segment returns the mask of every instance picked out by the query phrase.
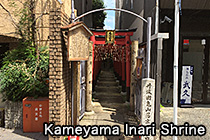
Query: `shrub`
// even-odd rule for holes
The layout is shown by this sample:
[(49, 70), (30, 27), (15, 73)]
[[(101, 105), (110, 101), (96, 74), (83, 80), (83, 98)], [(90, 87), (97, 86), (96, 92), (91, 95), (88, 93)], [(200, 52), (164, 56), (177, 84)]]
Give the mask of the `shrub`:
[(48, 78), (49, 53), (47, 47), (40, 47), (39, 50), (39, 58), (37, 58), (36, 52), (35, 48), (31, 47), (25, 47), (21, 48), (19, 47), (11, 51), (7, 52), (6, 56), (3, 60), (4, 65), (1, 69), (0, 76), (1, 81), (0, 82), (0, 91), (3, 95), (3, 100), (18, 101), (20, 101), (27, 96), (39, 97), (40, 96), (48, 96), (48, 86), (45, 82), (45, 79)]
[[(13, 101), (21, 101), (24, 97), (29, 96), (37, 97), (42, 96), (48, 96), (48, 87), (46, 83), (45, 84), (45, 79), (48, 78), (48, 74), (49, 56), (48, 48), (40, 46), (41, 37), (37, 34), (40, 34), (40, 30), (38, 29), (40, 22), (42, 16), (36, 17), (34, 12), (36, 7), (35, 1), (28, 0), (21, 2), (22, 6), (17, 6), (16, 0), (9, 0), (9, 5), (14, 11), (13, 13), (18, 20), (12, 20), (14, 26), (16, 29), (16, 33), (19, 39), (19, 43), (16, 48), (12, 50), (7, 52), (3, 61), (3, 66), (0, 73), (0, 91), (3, 95), (3, 99)], [(13, 19), (9, 11), (5, 11), (10, 14), (11, 19)], [(44, 13), (40, 14), (44, 15)]]

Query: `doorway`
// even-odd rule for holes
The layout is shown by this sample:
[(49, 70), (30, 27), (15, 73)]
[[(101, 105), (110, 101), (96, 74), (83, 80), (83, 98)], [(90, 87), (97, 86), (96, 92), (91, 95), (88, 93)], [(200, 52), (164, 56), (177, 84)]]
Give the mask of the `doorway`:
[(209, 40), (205, 38), (201, 38), (197, 37), (198, 38), (192, 37), (183, 37), (182, 52), (182, 66), (186, 65), (191, 66), (193, 66), (194, 72), (193, 72), (192, 91), (192, 103), (210, 103), (210, 96), (208, 90), (209, 77), (209, 47), (208, 42)]

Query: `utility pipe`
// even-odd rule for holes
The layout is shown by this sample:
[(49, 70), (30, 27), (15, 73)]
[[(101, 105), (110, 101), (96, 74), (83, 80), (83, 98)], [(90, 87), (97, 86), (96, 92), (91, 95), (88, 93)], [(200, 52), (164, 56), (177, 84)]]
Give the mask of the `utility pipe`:
[(147, 20), (148, 24), (147, 22), (147, 62), (146, 60), (147, 66), (146, 64), (147, 67), (146, 78), (149, 78), (150, 76), (150, 65), (151, 51), (151, 17), (148, 17)]
[[(174, 112), (173, 117), (174, 125), (177, 125), (177, 114), (178, 98), (178, 58), (179, 52), (178, 54), (179, 50), (179, 0), (175, 0), (175, 18), (174, 35), (174, 73), (173, 90), (173, 104)], [(177, 140), (177, 136), (173, 136), (173, 140)]]

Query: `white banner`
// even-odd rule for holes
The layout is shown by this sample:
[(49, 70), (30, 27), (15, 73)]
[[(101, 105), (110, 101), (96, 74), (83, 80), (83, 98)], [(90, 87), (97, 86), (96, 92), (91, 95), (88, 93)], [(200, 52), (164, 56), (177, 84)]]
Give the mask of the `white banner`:
[(192, 89), (193, 73), (193, 66), (182, 66), (182, 74), (181, 89), (181, 94), (180, 99), (181, 105), (191, 104), (192, 93)]

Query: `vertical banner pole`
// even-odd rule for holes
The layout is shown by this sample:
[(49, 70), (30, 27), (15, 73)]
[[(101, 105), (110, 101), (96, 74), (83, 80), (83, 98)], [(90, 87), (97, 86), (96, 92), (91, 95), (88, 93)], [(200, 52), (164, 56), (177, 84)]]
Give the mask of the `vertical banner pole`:
[(149, 78), (150, 76), (150, 58), (151, 54), (150, 56), (151, 48), (151, 17), (148, 17), (147, 20), (148, 24), (147, 22), (147, 68), (146, 77)]
[[(175, 0), (175, 19), (174, 36), (174, 81), (173, 86), (174, 84), (173, 89), (173, 105), (174, 109), (173, 120), (175, 125), (177, 125), (177, 114), (178, 98), (178, 60), (179, 44), (179, 0)], [(177, 140), (177, 136), (173, 136), (173, 140)]]

